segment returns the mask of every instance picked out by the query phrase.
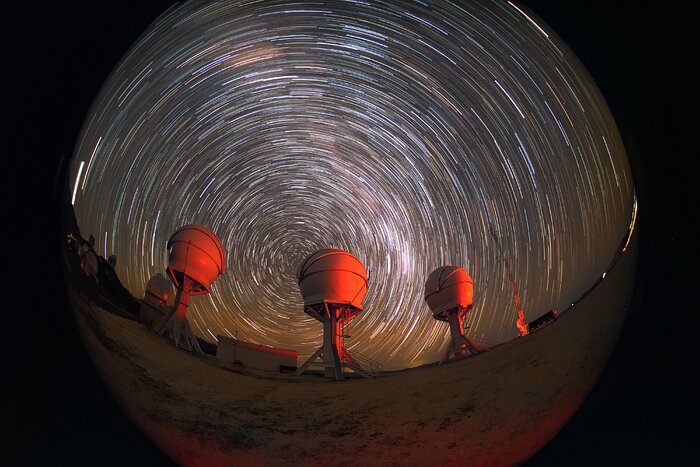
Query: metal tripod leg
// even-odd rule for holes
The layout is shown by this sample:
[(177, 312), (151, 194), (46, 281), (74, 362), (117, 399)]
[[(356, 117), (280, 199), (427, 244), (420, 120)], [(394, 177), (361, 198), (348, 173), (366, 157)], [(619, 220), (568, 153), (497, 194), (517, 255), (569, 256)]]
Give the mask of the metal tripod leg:
[(323, 344), (310, 358), (306, 360), (306, 362), (299, 367), (294, 374), (296, 376), (301, 375), (306, 368), (307, 368), (309, 364), (313, 362), (323, 354)]

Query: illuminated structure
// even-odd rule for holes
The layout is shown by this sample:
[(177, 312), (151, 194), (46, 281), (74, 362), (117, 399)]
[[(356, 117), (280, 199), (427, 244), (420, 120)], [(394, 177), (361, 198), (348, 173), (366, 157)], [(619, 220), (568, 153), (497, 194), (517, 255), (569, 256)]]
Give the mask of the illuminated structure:
[(362, 263), (351, 254), (339, 249), (322, 249), (309, 256), (302, 264), (297, 274), (298, 282), (304, 302), (304, 312), (323, 323), (324, 334), (322, 346), (294, 373), (299, 376), (310, 364), (321, 358), (324, 369), (324, 376), (338, 380), (344, 380), (343, 365), (346, 364), (357, 373), (368, 378), (374, 376), (380, 371), (376, 363), (359, 355), (351, 356), (343, 344), (343, 326), (356, 316), (363, 310), (362, 303), (367, 290), (367, 273)]
[(492, 224), (490, 224), (489, 229), (490, 233), (494, 239), (499, 251), (499, 256), (501, 256), (503, 260), (507, 276), (511, 284), (511, 287), (518, 317), (516, 324), (521, 336), (526, 336), (529, 332), (521, 300), (510, 264)]
[(201, 225), (191, 224), (180, 228), (172, 235), (167, 244), (169, 254), (167, 272), (170, 279), (176, 287), (176, 293), (171, 310), (161, 321), (156, 328), (156, 332), (169, 335), (178, 347), (191, 352), (203, 353), (192, 331), (186, 318), (187, 307), (191, 296), (209, 293), (212, 282), (220, 275), (224, 274), (226, 259), (223, 247), (217, 236), (209, 229)]
[(465, 269), (447, 265), (438, 268), (431, 273), (426, 281), (424, 297), (435, 319), (448, 322), (450, 326), (451, 340), (441, 362), (445, 362), (452, 356), (459, 358), (465, 357), (469, 351), (473, 354), (481, 352), (479, 348), (469, 339), (465, 336), (463, 326), (463, 318), (471, 309), (473, 301), (473, 281)]

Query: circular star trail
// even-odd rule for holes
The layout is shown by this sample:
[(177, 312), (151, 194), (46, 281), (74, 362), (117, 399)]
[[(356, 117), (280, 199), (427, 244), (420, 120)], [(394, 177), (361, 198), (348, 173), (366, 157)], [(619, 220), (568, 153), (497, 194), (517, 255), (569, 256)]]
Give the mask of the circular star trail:
[(335, 2), (248, 1), (244, 2), (192, 2), (173, 7), (156, 20), (125, 55), (102, 88), (87, 118), (74, 155), (71, 184), (75, 212), (83, 235), (94, 234), (99, 254), (117, 254), (117, 273), (133, 295), (142, 296), (149, 277), (165, 269), (164, 247), (171, 233), (186, 223), (201, 223), (215, 230), (228, 253), (228, 271), (214, 283), (212, 294), (193, 298), (188, 315), (197, 334), (211, 341), (219, 334), (311, 354), (321, 343), (322, 325), (304, 314), (295, 274), (300, 262), (314, 250), (333, 246), (354, 253), (371, 274), (364, 312), (349, 325), (348, 349), (379, 361), (389, 370), (438, 360), (448, 341), (449, 328), (433, 319), (421, 295), (429, 272), (445, 263), (465, 267), (474, 278), (476, 299), (465, 324), (475, 341), (493, 345), (517, 336), (517, 312), (504, 260), (509, 261), (528, 321), (553, 308), (565, 308), (603, 273), (629, 226), (634, 189), (623, 145), (606, 104), (585, 69), (561, 40), (527, 9), (510, 2)]

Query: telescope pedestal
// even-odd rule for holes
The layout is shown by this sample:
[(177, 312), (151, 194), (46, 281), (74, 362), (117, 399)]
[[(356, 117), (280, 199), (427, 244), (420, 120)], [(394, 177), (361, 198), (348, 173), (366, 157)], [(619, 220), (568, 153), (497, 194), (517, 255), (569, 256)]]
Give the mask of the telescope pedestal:
[(305, 312), (323, 323), (324, 331), (324, 338), (322, 346), (296, 370), (295, 375), (301, 375), (309, 365), (315, 363), (322, 363), (324, 368), (324, 376), (328, 378), (334, 378), (339, 381), (344, 379), (343, 368), (343, 363), (347, 364), (357, 372), (363, 376), (367, 373), (354, 361), (343, 345), (343, 325), (357, 315), (361, 310), (343, 305), (325, 303), (321, 304), (305, 306)]
[(442, 364), (448, 361), (452, 355), (456, 359), (466, 357), (468, 352), (474, 355), (482, 352), (470, 339), (465, 336), (463, 325), (463, 317), (471, 307), (465, 307), (449, 311), (446, 316), (446, 320), (450, 324), (451, 339), (447, 349), (440, 363)]
[(189, 301), (195, 286), (194, 282), (185, 275), (178, 285), (177, 292), (170, 311), (161, 321), (155, 329), (157, 334), (164, 335), (172, 339), (176, 346), (191, 353), (204, 354), (190, 326), (186, 316)]

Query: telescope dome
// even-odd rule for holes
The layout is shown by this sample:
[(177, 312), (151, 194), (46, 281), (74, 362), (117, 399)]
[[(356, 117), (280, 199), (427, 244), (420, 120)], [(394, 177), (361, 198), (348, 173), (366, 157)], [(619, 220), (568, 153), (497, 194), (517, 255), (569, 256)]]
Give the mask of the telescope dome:
[(434, 270), (429, 276), (426, 282), (424, 298), (435, 318), (447, 311), (454, 308), (469, 307), (473, 302), (473, 282), (466, 270), (460, 267), (445, 265)]
[(347, 304), (361, 310), (363, 300), (367, 290), (367, 273), (365, 267), (356, 257), (349, 253), (339, 249), (328, 248), (320, 250), (308, 256), (299, 269), (297, 276), (305, 306), (321, 303)]
[(156, 303), (165, 305), (169, 307), (172, 306), (173, 298), (174, 298), (172, 282), (159, 273), (151, 277), (147, 284), (144, 300), (149, 303)]
[(191, 224), (180, 228), (171, 236), (167, 244), (169, 254), (167, 272), (177, 286), (185, 274), (194, 282), (193, 293), (209, 293), (212, 282), (225, 272), (226, 256), (222, 245), (215, 233), (203, 225)]

